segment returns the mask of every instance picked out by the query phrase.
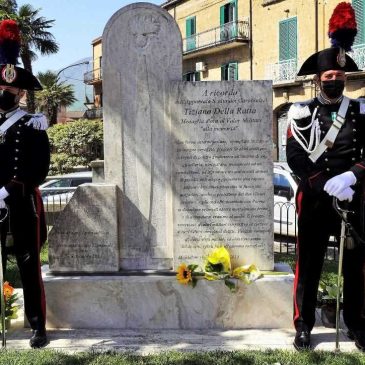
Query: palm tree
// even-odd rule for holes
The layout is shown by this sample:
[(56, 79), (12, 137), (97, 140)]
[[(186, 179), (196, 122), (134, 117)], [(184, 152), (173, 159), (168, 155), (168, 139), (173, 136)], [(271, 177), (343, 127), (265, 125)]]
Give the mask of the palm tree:
[(12, 13), (16, 12), (17, 9), (17, 5), (16, 0), (0, 0), (0, 12), (5, 13)]
[[(54, 25), (54, 20), (49, 20), (39, 15), (40, 9), (35, 9), (29, 4), (22, 5), (17, 12), (16, 0), (12, 0), (10, 4), (5, 0), (4, 4), (8, 6), (2, 6), (0, 1), (0, 19), (5, 19), (7, 18), (16, 20), (19, 26), (21, 33), (21, 46), (20, 55), (24, 68), (28, 71), (32, 73), (32, 63), (37, 57), (35, 51), (39, 51), (41, 55), (45, 55), (57, 53), (58, 49), (58, 46), (53, 35), (47, 30)], [(35, 109), (34, 95), (34, 91), (28, 91), (27, 96), (27, 106), (29, 112), (34, 113)]]
[(60, 82), (57, 73), (49, 70), (43, 73), (41, 72), (37, 74), (39, 80), (43, 87), (42, 91), (37, 92), (36, 99), (37, 109), (45, 113), (49, 120), (50, 125), (57, 123), (57, 117), (58, 109), (61, 105), (67, 107), (74, 103), (76, 99), (74, 95), (74, 91), (72, 85), (66, 84), (64, 82)]

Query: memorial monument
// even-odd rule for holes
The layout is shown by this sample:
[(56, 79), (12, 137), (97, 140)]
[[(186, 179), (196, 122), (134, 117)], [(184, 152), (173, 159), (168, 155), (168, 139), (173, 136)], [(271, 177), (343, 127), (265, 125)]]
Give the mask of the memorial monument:
[(200, 279), (195, 289), (178, 284), (173, 271), (181, 263), (202, 263), (212, 249), (223, 245), (229, 250), (234, 266), (253, 263), (263, 270), (274, 270), (273, 249), (273, 198), (271, 153), (272, 143), (272, 86), (270, 81), (182, 82), (182, 42), (180, 32), (174, 19), (160, 7), (145, 3), (137, 3), (122, 8), (108, 21), (103, 34), (103, 66), (105, 183), (91, 184), (80, 186), (52, 229), (49, 238), (50, 273), (44, 277), (47, 297), (48, 327), (97, 328), (201, 329), (206, 328), (275, 328), (291, 326), (292, 275), (265, 277), (250, 285), (239, 283), (237, 293), (231, 293), (222, 281), (210, 282)]

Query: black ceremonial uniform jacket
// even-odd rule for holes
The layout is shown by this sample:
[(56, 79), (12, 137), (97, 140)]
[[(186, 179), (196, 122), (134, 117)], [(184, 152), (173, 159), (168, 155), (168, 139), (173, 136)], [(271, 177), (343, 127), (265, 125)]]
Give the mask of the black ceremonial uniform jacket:
[[(365, 161), (364, 157), (365, 135), (365, 105), (356, 100), (351, 100), (346, 114), (345, 121), (336, 138), (332, 148), (328, 148), (314, 163), (309, 159), (309, 154), (292, 135), (290, 128), (288, 129), (287, 148), (287, 160), (290, 167), (293, 171), (301, 180), (301, 184), (304, 189), (308, 188), (314, 193), (320, 193), (329, 178), (347, 171), (352, 171), (359, 182), (365, 175)], [(340, 104), (321, 104), (317, 98), (304, 103), (296, 103), (291, 106), (288, 113), (288, 119), (294, 119), (298, 127), (304, 127), (309, 125), (316, 108), (316, 118), (318, 118), (320, 130), (320, 141), (324, 138), (331, 126), (333, 118), (339, 110)], [(310, 134), (310, 128), (301, 132), (308, 142)]]
[[(50, 160), (50, 150), (44, 116), (26, 114), (16, 122), (5, 132), (5, 136), (0, 142), (0, 188), (4, 186), (9, 194), (5, 201), (9, 208), (9, 220), (10, 224), (9, 231), (13, 232), (14, 240), (14, 244), (16, 238), (24, 238), (30, 240), (34, 235), (36, 230), (39, 243), (44, 242), (46, 233), (43, 205), (37, 188), (44, 180), (48, 172)], [(0, 114), (0, 125), (5, 122), (12, 113)]]

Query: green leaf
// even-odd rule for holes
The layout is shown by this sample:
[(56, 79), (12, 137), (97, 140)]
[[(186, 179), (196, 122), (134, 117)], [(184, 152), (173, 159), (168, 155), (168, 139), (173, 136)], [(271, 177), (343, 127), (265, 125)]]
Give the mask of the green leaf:
[(189, 266), (188, 264), (188, 269), (192, 272), (194, 272), (198, 266), (197, 264), (190, 264)]
[(193, 277), (191, 283), (192, 288), (196, 288), (195, 287), (197, 283), (197, 279)]
[(235, 293), (237, 290), (235, 282), (231, 281), (233, 280), (225, 279), (224, 281), (225, 285), (229, 288), (232, 293)]
[(224, 269), (224, 268), (223, 264), (220, 263), (216, 264), (212, 264), (209, 262), (208, 262), (205, 267), (205, 271), (210, 272), (214, 272), (219, 273), (223, 271)]

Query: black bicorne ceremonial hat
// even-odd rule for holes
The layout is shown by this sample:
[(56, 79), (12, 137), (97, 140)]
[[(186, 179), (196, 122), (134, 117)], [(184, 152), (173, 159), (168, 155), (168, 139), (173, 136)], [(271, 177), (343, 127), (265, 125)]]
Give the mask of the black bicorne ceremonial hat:
[(328, 34), (331, 40), (331, 47), (315, 53), (306, 60), (301, 67), (297, 75), (300, 76), (316, 74), (330, 70), (340, 70), (346, 72), (352, 72), (361, 71), (358, 67), (355, 62), (350, 56), (346, 54), (346, 51), (350, 51), (355, 37), (357, 33), (357, 27), (354, 10), (350, 4), (345, 2), (341, 2), (335, 8), (329, 22), (329, 30)]
[(0, 85), (3, 85), (28, 90), (42, 90), (42, 86), (34, 75), (28, 71), (22, 68), (17, 66), (20, 49), (20, 32), (17, 23), (13, 20), (4, 20), (0, 22)]

